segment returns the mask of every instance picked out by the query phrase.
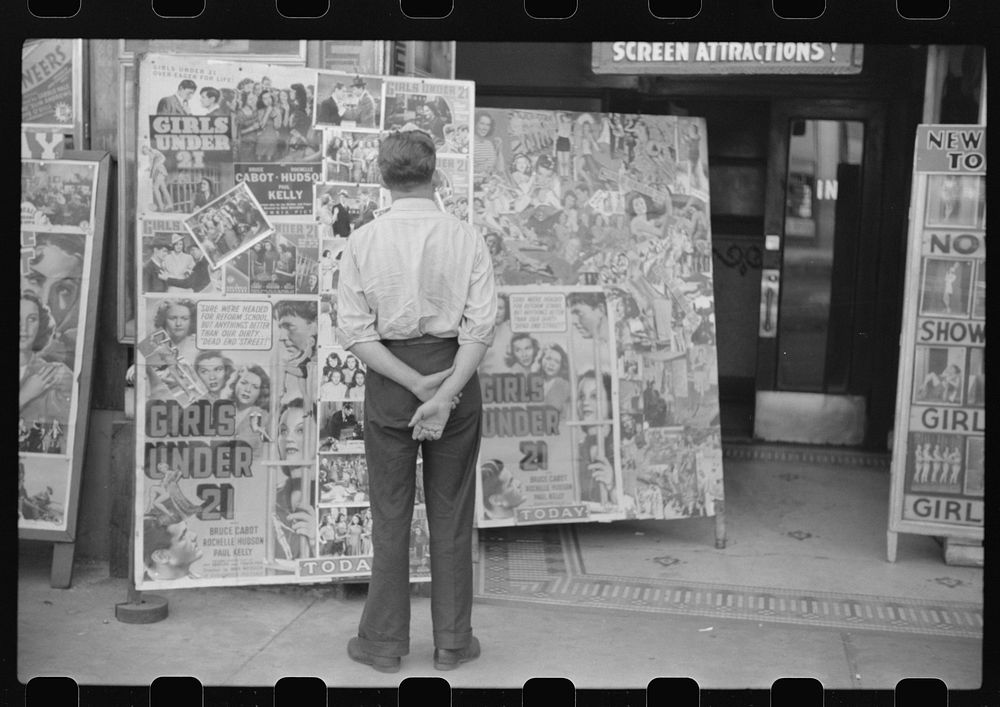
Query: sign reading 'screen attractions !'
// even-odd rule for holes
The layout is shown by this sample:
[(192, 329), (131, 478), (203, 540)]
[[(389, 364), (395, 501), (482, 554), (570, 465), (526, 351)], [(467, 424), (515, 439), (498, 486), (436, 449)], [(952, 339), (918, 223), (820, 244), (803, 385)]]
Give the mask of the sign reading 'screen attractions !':
[(831, 42), (671, 42), (617, 41), (593, 43), (592, 71), (599, 74), (712, 74), (730, 73), (751, 74), (857, 74), (862, 70), (863, 45)]

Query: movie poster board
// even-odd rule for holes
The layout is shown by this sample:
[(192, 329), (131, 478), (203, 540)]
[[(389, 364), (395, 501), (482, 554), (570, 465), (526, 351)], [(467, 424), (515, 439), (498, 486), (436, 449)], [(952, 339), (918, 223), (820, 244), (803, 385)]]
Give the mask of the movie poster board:
[(25, 41), (22, 47), (21, 85), (22, 129), (28, 128), (36, 135), (43, 132), (53, 135), (74, 135), (74, 146), (79, 147), (82, 138), (83, 112), (83, 40), (67, 38), (45, 38)]
[[(370, 168), (385, 124), (387, 97), (413, 93), (422, 82), (411, 79), (175, 55), (147, 54), (138, 61), (136, 156), (137, 405), (135, 577), (139, 589), (316, 582), (369, 576), (372, 528), (364, 453), (364, 366), (335, 340), (338, 258), (351, 231), (380, 214), (378, 174)], [(470, 128), (474, 95), (472, 82), (428, 81), (424, 95), (449, 97), (452, 119)], [(411, 544), (411, 579), (428, 580), (426, 511), (418, 493)], [(466, 176), (450, 183), (464, 185), (466, 205), (471, 199), (471, 162), (465, 154)], [(347, 155), (347, 173), (338, 172), (337, 155)]]
[(698, 118), (477, 108), (470, 150), (474, 164), (473, 224), (489, 245), (500, 295), (497, 337), (481, 368), (485, 415), (477, 508), (479, 527), (542, 523), (697, 517), (715, 514), (723, 493), (705, 120)]
[[(136, 104), (137, 83), (136, 56), (149, 52), (168, 54), (183, 54), (188, 57), (222, 58), (235, 53), (243, 55), (240, 59), (263, 63), (305, 66), (308, 42), (301, 40), (251, 40), (229, 39), (199, 40), (169, 40), (129, 39), (117, 41), (119, 65), (118, 82), (118, 154), (122, 172), (134, 175), (136, 168), (136, 130), (138, 119)], [(119, 269), (123, 279), (117, 293), (117, 335), (121, 343), (131, 345), (136, 344), (136, 284), (134, 279), (136, 206), (135, 180), (120, 180), (118, 188), (118, 221), (120, 225), (118, 256)]]
[(911, 217), (909, 233), (895, 427), (893, 444), (888, 553), (890, 562), (895, 560), (896, 532), (982, 539), (984, 530), (985, 438), (986, 166), (986, 126), (960, 125), (919, 125), (917, 131)]
[(77, 507), (89, 418), (90, 388), (97, 321), (97, 304), (108, 204), (110, 158), (105, 152), (67, 152), (61, 160), (21, 160), (21, 209), (19, 275), (19, 360), (18, 477), (19, 483), (18, 520), (19, 534), (23, 538), (71, 542), (75, 539)]

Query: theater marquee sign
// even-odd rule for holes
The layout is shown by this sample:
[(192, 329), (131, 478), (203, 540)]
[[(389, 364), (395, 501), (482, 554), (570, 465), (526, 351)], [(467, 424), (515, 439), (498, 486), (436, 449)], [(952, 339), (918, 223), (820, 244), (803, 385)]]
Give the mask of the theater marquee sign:
[(601, 74), (855, 74), (862, 70), (863, 45), (828, 42), (661, 42), (618, 41), (594, 43), (592, 65), (594, 73)]

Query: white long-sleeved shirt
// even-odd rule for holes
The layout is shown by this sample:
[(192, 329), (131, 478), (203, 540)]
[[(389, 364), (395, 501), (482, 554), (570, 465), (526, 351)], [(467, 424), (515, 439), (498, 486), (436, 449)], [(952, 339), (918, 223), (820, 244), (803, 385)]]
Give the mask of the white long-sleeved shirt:
[(337, 339), (345, 349), (362, 342), (407, 339), (430, 335), (444, 338), (457, 337), (459, 344), (478, 342), (489, 346), (493, 339), (497, 306), (492, 262), (484, 240), (470, 225), (438, 209), (433, 200), (422, 198), (397, 199), (388, 212), (351, 234), (341, 259), (337, 309)]

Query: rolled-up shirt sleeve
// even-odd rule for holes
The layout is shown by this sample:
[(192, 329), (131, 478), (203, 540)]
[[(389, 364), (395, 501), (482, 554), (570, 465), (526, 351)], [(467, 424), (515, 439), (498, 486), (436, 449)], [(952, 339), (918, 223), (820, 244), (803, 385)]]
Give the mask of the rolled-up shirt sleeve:
[(484, 240), (477, 235), (477, 244), (466, 302), (458, 330), (458, 345), (468, 343), (482, 343), (489, 347), (494, 339), (497, 302), (492, 260)]
[(341, 257), (338, 288), (336, 339), (343, 348), (348, 349), (358, 343), (380, 340), (376, 327), (376, 316), (371, 307), (363, 290), (359, 269), (354, 251), (354, 243), (348, 242)]

